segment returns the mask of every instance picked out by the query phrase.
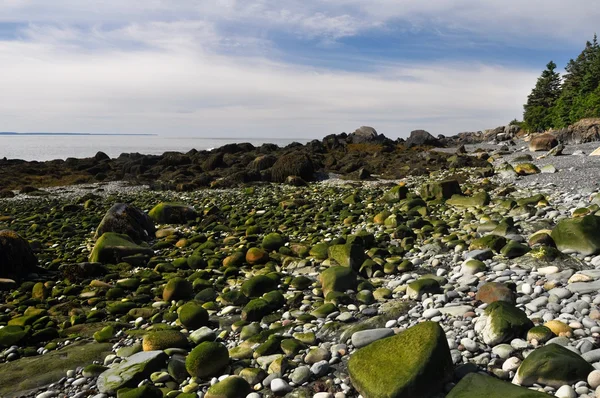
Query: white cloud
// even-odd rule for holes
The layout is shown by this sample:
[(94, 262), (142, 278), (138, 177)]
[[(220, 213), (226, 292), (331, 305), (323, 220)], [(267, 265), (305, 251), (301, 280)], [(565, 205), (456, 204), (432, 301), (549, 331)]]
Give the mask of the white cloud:
[[(454, 134), (460, 131), (493, 127), (520, 116), (522, 102), (536, 78), (536, 73), (481, 64), (392, 64), (369, 73), (345, 72), (286, 64), (258, 56), (227, 56), (212, 51), (212, 46), (222, 40), (207, 24), (193, 22), (131, 24), (112, 32), (83, 32), (77, 29), (33, 28), (27, 31), (28, 41), (0, 41), (0, 84), (5, 94), (0, 97), (1, 130), (30, 131), (146, 132), (175, 135), (281, 137), (320, 138), (326, 134), (350, 131), (363, 124), (371, 125), (390, 137), (405, 136), (413, 129), (424, 128), (434, 133)], [(128, 42), (138, 43), (132, 48), (123, 47)], [(94, 48), (94, 43), (102, 44), (101, 49)]]

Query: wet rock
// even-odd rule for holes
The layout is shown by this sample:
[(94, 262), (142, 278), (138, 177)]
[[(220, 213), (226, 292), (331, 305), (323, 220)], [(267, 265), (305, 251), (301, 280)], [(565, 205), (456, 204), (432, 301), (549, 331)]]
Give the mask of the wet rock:
[(154, 238), (155, 230), (154, 223), (150, 217), (142, 211), (136, 207), (128, 204), (121, 203), (117, 203), (110, 208), (100, 223), (95, 234), (96, 239), (100, 238), (103, 234), (108, 232), (128, 235), (132, 240), (137, 242), (150, 240)]

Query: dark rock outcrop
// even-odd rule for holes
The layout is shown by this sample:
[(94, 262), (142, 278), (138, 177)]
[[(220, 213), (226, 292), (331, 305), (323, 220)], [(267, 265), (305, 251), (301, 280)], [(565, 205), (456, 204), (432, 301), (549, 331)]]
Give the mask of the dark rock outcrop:
[(407, 148), (411, 148), (415, 146), (426, 146), (441, 147), (441, 142), (436, 138), (428, 132), (424, 130), (415, 130), (410, 133), (410, 137), (406, 141), (405, 145)]
[(25, 277), (28, 273), (34, 272), (39, 269), (37, 268), (38, 261), (28, 242), (14, 231), (6, 230), (0, 231), (0, 278), (6, 278), (20, 280)]
[(117, 203), (110, 208), (100, 223), (96, 231), (95, 237), (96, 239), (106, 232), (113, 232), (127, 235), (137, 242), (150, 240), (154, 238), (155, 230), (154, 222), (148, 215), (136, 207), (132, 205), (121, 203)]

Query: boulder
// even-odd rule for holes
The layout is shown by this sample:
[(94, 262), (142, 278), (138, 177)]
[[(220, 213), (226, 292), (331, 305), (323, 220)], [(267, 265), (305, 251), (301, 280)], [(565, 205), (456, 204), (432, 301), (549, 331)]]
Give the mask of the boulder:
[(426, 146), (441, 147), (441, 142), (436, 138), (428, 132), (424, 130), (415, 130), (410, 133), (410, 137), (406, 140), (405, 145), (408, 149), (416, 146)]
[(446, 203), (452, 206), (459, 207), (480, 207), (487, 206), (490, 202), (490, 198), (488, 192), (483, 191), (473, 196), (465, 196), (456, 194), (451, 197)]
[(270, 169), (272, 182), (277, 182), (282, 183), (286, 181), (287, 177), (292, 176), (297, 176), (307, 181), (313, 181), (314, 179), (315, 166), (309, 156), (301, 152), (292, 152), (281, 156), (280, 156)]
[(194, 207), (179, 203), (167, 203), (163, 202), (155, 206), (147, 215), (155, 222), (161, 224), (184, 224), (191, 220), (196, 219), (198, 215)]
[(362, 246), (353, 244), (342, 244), (338, 245), (333, 245), (328, 248), (328, 255), (329, 259), (335, 260), (337, 264), (342, 265), (340, 266), (348, 267), (356, 271), (358, 271), (365, 258), (364, 250)]
[(148, 333), (144, 335), (142, 345), (144, 351), (150, 351), (165, 350), (169, 348), (187, 348), (189, 344), (185, 335), (176, 330), (156, 330)]
[(111, 232), (106, 232), (97, 240), (91, 253), (89, 259), (90, 262), (108, 264), (106, 263), (116, 264), (120, 262), (126, 257), (137, 255), (152, 256), (155, 252), (150, 248), (137, 245), (128, 235)]
[(236, 398), (245, 397), (252, 392), (251, 387), (247, 381), (241, 377), (237, 376), (229, 376), (223, 380), (209, 387), (209, 388), (204, 396), (206, 398)]
[(276, 251), (280, 249), (285, 243), (284, 239), (281, 234), (274, 232), (275, 233), (270, 233), (264, 236), (262, 243), (263, 248), (268, 251)]
[(540, 151), (549, 151), (560, 143), (554, 135), (547, 133), (543, 133), (545, 134), (535, 135), (529, 142), (529, 151), (533, 152)]
[(587, 216), (561, 220), (552, 231), (551, 236), (555, 243), (557, 248), (564, 253), (579, 253), (585, 255), (591, 255), (600, 253), (600, 217), (593, 215), (587, 215)]
[(319, 277), (321, 283), (324, 296), (325, 298), (331, 291), (343, 292), (355, 289), (357, 284), (357, 277), (355, 272), (350, 267), (334, 266), (322, 271)]
[(472, 398), (476, 397), (495, 398), (548, 398), (548, 394), (543, 393), (523, 388), (507, 382), (502, 381), (490, 376), (485, 376), (478, 373), (468, 373), (450, 392), (445, 398)]
[(384, 194), (383, 201), (390, 203), (397, 203), (402, 200), (406, 198), (409, 191), (407, 187), (403, 185), (397, 185)]
[(240, 291), (247, 297), (252, 298), (259, 297), (268, 292), (276, 289), (278, 284), (276, 280), (267, 276), (263, 275), (256, 275), (245, 281), (242, 285)]
[(558, 140), (563, 143), (568, 145), (599, 141), (600, 139), (600, 118), (586, 118), (588, 119), (583, 119), (564, 129), (559, 130), (556, 134)]
[(185, 279), (180, 277), (176, 277), (168, 280), (168, 281), (163, 290), (163, 300), (169, 302), (172, 300), (186, 300), (192, 297), (194, 292), (193, 287), (191, 283)]
[(441, 289), (439, 282), (436, 279), (424, 277), (419, 279), (408, 284), (406, 292), (409, 298), (415, 300), (420, 300), (422, 295), (426, 293), (435, 294), (440, 293)]
[(204, 309), (200, 303), (191, 301), (193, 302), (188, 302), (178, 308), (177, 312), (179, 321), (185, 328), (193, 330), (197, 329), (208, 324), (209, 318), (208, 312)]
[(29, 273), (34, 272), (39, 269), (37, 268), (38, 261), (28, 242), (14, 231), (8, 230), (2, 230), (0, 233), (0, 278), (5, 278), (17, 280), (21, 280)]
[(349, 135), (347, 139), (351, 143), (356, 144), (363, 143), (367, 143), (375, 141), (380, 137), (375, 129), (371, 127), (367, 126), (362, 126)]
[(485, 303), (490, 304), (497, 301), (502, 301), (514, 304), (516, 303), (516, 293), (510, 287), (505, 284), (498, 282), (488, 282), (480, 287), (476, 295), (476, 299)]
[(423, 200), (445, 200), (451, 198), (455, 194), (461, 195), (462, 192), (458, 181), (454, 180), (445, 180), (447, 181), (434, 182), (430, 182), (422, 185), (420, 190), (420, 194)]
[(428, 321), (418, 324), (395, 336), (376, 341), (356, 351), (349, 359), (348, 368), (352, 383), (363, 397), (387, 397), (406, 398), (431, 396), (441, 391), (445, 383), (451, 379), (453, 367), (449, 349), (445, 334), (441, 327), (436, 323)]
[(190, 376), (200, 378), (199, 379), (220, 375), (220, 372), (229, 364), (229, 353), (226, 347), (221, 343), (205, 341), (193, 349), (188, 355), (186, 359), (186, 368)]
[(132, 387), (136, 386), (143, 380), (147, 378), (154, 372), (159, 370), (164, 367), (167, 356), (163, 351), (143, 351), (124, 358), (122, 362), (116, 364), (98, 376), (97, 385), (99, 392), (109, 394), (114, 394), (120, 389), (124, 387)]
[(515, 172), (519, 175), (531, 175), (540, 173), (540, 169), (535, 165), (532, 163), (519, 163), (521, 164), (517, 164), (514, 168)]
[(486, 308), (484, 314), (477, 319), (475, 326), (475, 331), (486, 345), (493, 346), (510, 341), (515, 338), (525, 337), (526, 333), (534, 326), (532, 322), (523, 311), (504, 301), (495, 301)]
[(589, 373), (594, 370), (594, 367), (579, 355), (568, 349), (557, 344), (549, 344), (535, 350), (524, 359), (517, 371), (512, 383), (528, 386), (535, 384), (539, 384), (558, 388), (564, 385), (571, 385), (581, 381), (586, 381)]
[(154, 238), (155, 230), (154, 223), (150, 217), (138, 208), (132, 205), (121, 203), (117, 203), (109, 209), (97, 228), (95, 235), (95, 239), (100, 238), (104, 233), (109, 232), (128, 235), (134, 242), (147, 241)]

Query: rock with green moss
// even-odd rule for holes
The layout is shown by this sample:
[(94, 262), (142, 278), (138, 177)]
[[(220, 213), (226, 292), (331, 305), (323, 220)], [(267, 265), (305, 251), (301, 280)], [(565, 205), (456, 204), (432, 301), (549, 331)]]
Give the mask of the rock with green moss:
[(18, 343), (26, 337), (27, 331), (23, 327), (14, 325), (9, 325), (11, 326), (6, 326), (0, 329), (0, 348), (9, 347)]
[(557, 344), (549, 344), (535, 350), (524, 359), (516, 373), (513, 383), (528, 386), (535, 384), (539, 384), (558, 388), (564, 385), (571, 385), (581, 381), (586, 381), (589, 373), (594, 370), (594, 367), (579, 355), (568, 349)]
[(506, 238), (501, 236), (495, 235), (490, 234), (472, 241), (469, 247), (469, 250), (479, 250), (490, 249), (498, 253), (505, 246), (506, 242)]
[(256, 247), (251, 247), (246, 253), (246, 262), (251, 265), (260, 264), (264, 264), (269, 261), (269, 254), (264, 250), (260, 248)]
[(313, 311), (310, 313), (316, 318), (325, 318), (330, 314), (337, 310), (337, 308), (334, 304), (330, 303), (325, 303), (317, 308)]
[(355, 272), (351, 268), (340, 266), (333, 266), (323, 271), (319, 276), (324, 296), (326, 296), (333, 291), (345, 292), (347, 290), (352, 290), (356, 288), (357, 282), (357, 277)]
[(180, 203), (167, 203), (163, 202), (155, 206), (147, 215), (155, 222), (161, 224), (184, 224), (191, 220), (197, 219), (198, 215), (194, 207)]
[(285, 244), (284, 238), (278, 233), (272, 233), (265, 235), (262, 242), (262, 246), (265, 250), (270, 251), (276, 251)]
[(169, 280), (163, 290), (163, 300), (168, 302), (172, 300), (184, 300), (189, 299), (194, 295), (193, 287), (191, 283), (185, 279), (180, 277), (176, 277)]
[(191, 377), (204, 378), (220, 375), (220, 372), (229, 364), (229, 353), (226, 347), (220, 343), (207, 341), (200, 344), (189, 353), (186, 359), (186, 368)]
[(155, 232), (155, 228), (154, 223), (148, 215), (133, 205), (121, 203), (117, 203), (109, 209), (104, 217), (101, 221), (95, 233), (95, 238), (99, 238), (106, 233), (112, 233), (128, 235), (132, 240), (137, 242), (150, 240), (154, 238)]
[(445, 200), (450, 198), (456, 194), (460, 195), (462, 192), (458, 181), (454, 180), (446, 180), (444, 181), (439, 181), (429, 182), (422, 185), (420, 190), (420, 194), (423, 200)]
[(139, 382), (147, 378), (154, 372), (159, 370), (164, 367), (167, 356), (163, 351), (144, 351), (133, 355), (116, 364), (98, 376), (97, 385), (98, 390), (102, 393), (113, 394), (121, 388), (137, 386)]
[(504, 256), (510, 259), (520, 257), (526, 254), (531, 250), (528, 246), (515, 241), (510, 240), (499, 252)]
[(114, 336), (114, 327), (111, 325), (107, 325), (109, 326), (106, 326), (100, 330), (94, 333), (93, 337), (96, 341), (100, 343), (108, 341)]
[(187, 348), (189, 344), (186, 336), (180, 332), (175, 330), (159, 330), (150, 332), (144, 335), (142, 345), (144, 351), (149, 351), (164, 350), (170, 348)]
[(355, 244), (344, 244), (342, 245), (333, 245), (328, 248), (328, 257), (333, 260), (341, 266), (348, 267), (354, 270), (354, 271), (358, 271), (361, 265), (365, 259), (365, 256), (363, 247)]
[(532, 163), (527, 162), (529, 163), (523, 163), (517, 164), (514, 168), (515, 172), (520, 175), (529, 175), (541, 173), (538, 167)]
[(388, 203), (397, 203), (404, 199), (406, 199), (408, 192), (409, 192), (407, 187), (405, 186), (397, 185), (384, 194), (383, 198), (383, 202), (384, 201)]
[(272, 308), (269, 302), (261, 298), (256, 298), (247, 303), (243, 308), (241, 316), (243, 320), (251, 322), (256, 321), (260, 321), (263, 317), (271, 312)]
[(240, 290), (245, 296), (250, 298), (259, 297), (266, 293), (276, 289), (277, 287), (277, 281), (267, 276), (263, 275), (256, 275), (245, 281), (242, 285)]
[(591, 255), (600, 253), (600, 217), (595, 215), (589, 215), (587, 216), (561, 220), (552, 231), (551, 236), (555, 243), (557, 248), (564, 253), (579, 253), (585, 255)]
[(445, 202), (451, 206), (460, 207), (480, 207), (487, 206), (490, 202), (490, 198), (487, 192), (484, 191), (472, 196), (454, 195)]
[(117, 264), (124, 258), (136, 255), (141, 255), (151, 257), (154, 253), (151, 248), (137, 245), (128, 235), (111, 232), (106, 232), (97, 240), (89, 257), (89, 262), (98, 262), (106, 264)]
[(408, 284), (406, 292), (409, 298), (415, 300), (420, 300), (423, 294), (427, 293), (430, 294), (436, 294), (441, 292), (440, 285), (438, 281), (432, 278), (421, 278)]
[(117, 398), (162, 398), (163, 394), (160, 389), (152, 385), (145, 385), (140, 387), (134, 388), (128, 388), (119, 390), (117, 394)]
[(476, 274), (480, 272), (484, 272), (488, 269), (487, 268), (486, 264), (479, 260), (473, 259), (469, 259), (464, 262), (461, 268), (461, 272), (466, 275), (472, 275)]
[(324, 260), (328, 258), (328, 245), (325, 243), (318, 243), (311, 248), (308, 254), (318, 260)]
[(446, 382), (451, 379), (453, 367), (449, 349), (445, 334), (441, 327), (436, 323), (427, 321), (416, 325), (397, 335), (374, 342), (356, 351), (350, 358), (348, 368), (352, 383), (362, 396), (366, 397), (381, 398), (387, 397), (406, 398), (431, 396), (440, 392)]
[(208, 312), (204, 309), (200, 303), (191, 301), (185, 304), (178, 308), (178, 317), (180, 324), (189, 329), (197, 329), (208, 324), (209, 318)]
[(548, 398), (547, 394), (527, 389), (495, 378), (490, 376), (485, 376), (478, 373), (470, 373), (461, 380), (449, 393), (445, 398), (473, 398), (477, 397), (494, 398)]
[(204, 398), (236, 398), (245, 397), (252, 392), (251, 386), (249, 384), (244, 378), (237, 376), (230, 376), (208, 388)]
[(555, 336), (553, 332), (548, 327), (541, 325), (534, 327), (528, 331), (527, 336), (527, 341), (535, 340), (539, 343), (544, 343), (546, 342)]
[(483, 315), (478, 318), (475, 325), (475, 331), (486, 345), (493, 346), (510, 341), (515, 338), (521, 338), (525, 337), (528, 331), (533, 327), (533, 323), (524, 312), (511, 304), (504, 301), (495, 301), (487, 306)]

